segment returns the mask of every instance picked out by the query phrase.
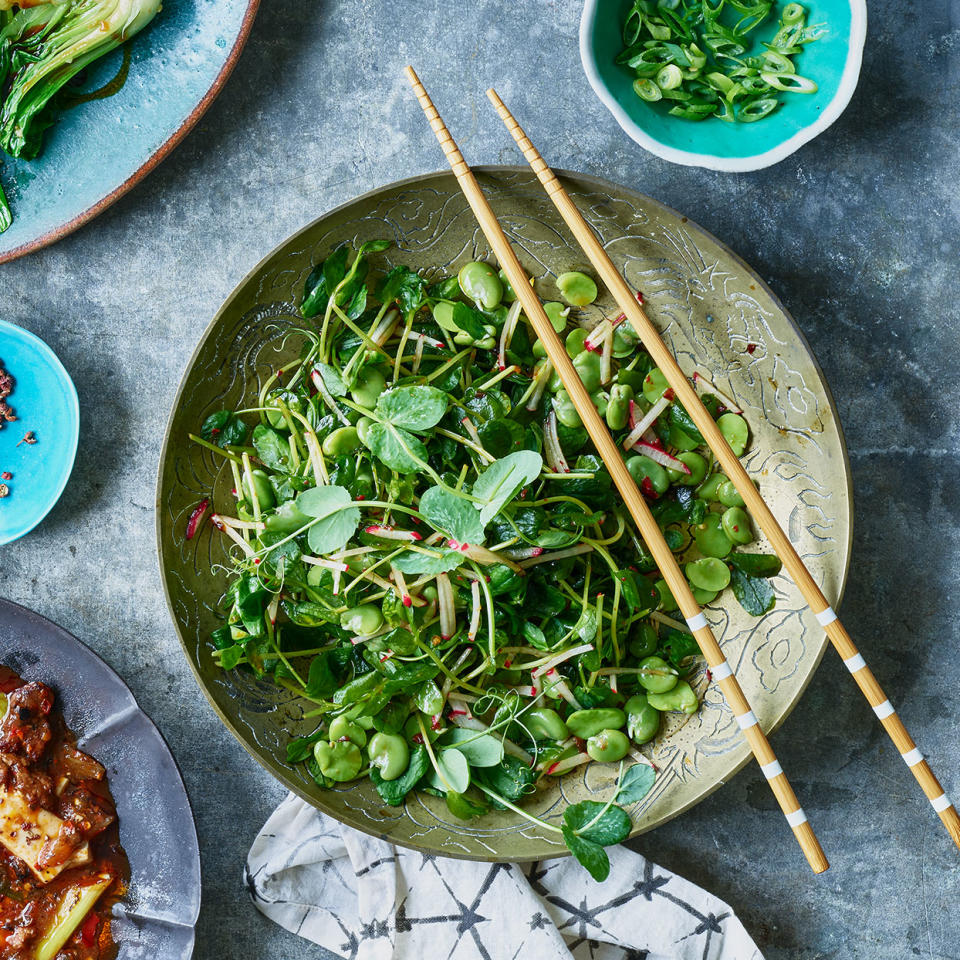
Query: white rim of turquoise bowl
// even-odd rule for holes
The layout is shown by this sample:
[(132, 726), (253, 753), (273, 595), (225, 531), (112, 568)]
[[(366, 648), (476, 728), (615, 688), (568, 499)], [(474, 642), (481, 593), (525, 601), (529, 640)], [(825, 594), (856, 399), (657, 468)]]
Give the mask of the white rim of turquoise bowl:
[(73, 417), (76, 427), (72, 433), (72, 440), (69, 458), (69, 466), (65, 473), (62, 481), (49, 503), (36, 518), (30, 527), (15, 536), (6, 539), (0, 538), (0, 547), (15, 542), (33, 531), (48, 515), (60, 499), (72, 474), (78, 448), (80, 415), (78, 394), (72, 378), (57, 355), (49, 345), (32, 331), (6, 320), (0, 320), (0, 333), (5, 328), (18, 332), (34, 343), (40, 352), (48, 358), (54, 368), (59, 368), (67, 388), (68, 399), (73, 413)]
[(649, 135), (632, 120), (601, 79), (591, 51), (589, 41), (590, 27), (598, 14), (598, 9), (603, 0), (586, 0), (580, 22), (579, 43), (581, 61), (588, 80), (596, 95), (613, 115), (623, 130), (636, 142), (650, 152), (664, 159), (681, 165), (702, 167), (725, 172), (747, 172), (762, 169), (781, 161), (828, 128), (842, 113), (849, 103), (858, 83), (866, 34), (867, 18), (866, 0), (850, 0), (851, 22), (846, 61), (838, 90), (818, 119), (775, 147), (763, 153), (745, 157), (728, 158), (682, 150), (662, 143)]

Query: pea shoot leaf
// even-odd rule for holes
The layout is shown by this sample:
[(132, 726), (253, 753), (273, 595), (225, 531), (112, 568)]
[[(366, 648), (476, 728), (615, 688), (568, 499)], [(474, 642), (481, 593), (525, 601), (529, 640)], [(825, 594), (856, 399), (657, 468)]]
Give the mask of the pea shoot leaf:
[(453, 815), (462, 820), (469, 820), (486, 813), (490, 809), (488, 804), (479, 802), (474, 797), (453, 791), (447, 791), (446, 796), (447, 807)]
[(491, 464), (478, 479), (474, 485), (472, 495), (483, 503), (473, 504), (479, 511), (480, 520), (483, 526), (490, 522), (519, 491), (522, 487), (536, 479), (542, 470), (543, 460), (539, 453), (527, 450), (522, 450), (511, 454)]
[(443, 550), (436, 558), (419, 552), (409, 551), (394, 558), (391, 563), (405, 574), (434, 575), (455, 570), (463, 561), (463, 556), (459, 551)]
[(616, 577), (620, 582), (622, 595), (632, 615), (642, 611), (655, 609), (659, 602), (659, 595), (646, 578), (639, 577), (628, 569), (621, 569), (616, 572)]
[(411, 474), (423, 470), (429, 455), (424, 443), (411, 433), (388, 423), (375, 423), (367, 431), (364, 442), (368, 449), (385, 465), (401, 474)]
[(474, 767), (492, 767), (500, 763), (504, 756), (503, 744), (495, 737), (489, 734), (469, 729), (454, 728), (444, 738), (451, 746), (455, 746), (466, 758), (469, 764)]
[(452, 790), (458, 793), (464, 793), (470, 784), (470, 768), (467, 759), (459, 749), (450, 747), (442, 750), (437, 755), (437, 768), (431, 781), (431, 785), (443, 791)]
[(565, 824), (579, 836), (604, 846), (620, 843), (628, 837), (632, 827), (632, 823), (628, 814), (617, 805), (607, 805), (596, 801), (582, 801), (566, 808), (563, 815)]
[[(538, 775), (536, 770), (518, 758), (505, 754), (501, 762), (496, 766), (482, 769), (479, 776), (489, 788), (507, 800), (515, 801), (534, 790), (534, 783)], [(494, 804), (500, 808), (501, 804)]]
[(286, 474), (289, 469), (290, 448), (288, 443), (278, 432), (263, 424), (259, 424), (253, 429), (252, 442), (258, 457), (265, 466), (282, 473)]
[(731, 569), (731, 587), (736, 598), (745, 611), (756, 617), (761, 616), (773, 608), (775, 604), (775, 593), (767, 579), (751, 575), (734, 565)]
[(370, 778), (378, 792), (385, 802), (392, 806), (401, 806), (406, 796), (417, 784), (427, 772), (430, 767), (429, 757), (424, 745), (418, 745), (411, 751), (409, 763), (406, 771), (394, 780), (383, 780), (378, 768), (374, 766), (370, 771)]
[(212, 414), (205, 419), (199, 432), (202, 438), (222, 448), (228, 445), (242, 445), (247, 435), (247, 425), (229, 410), (221, 410)]
[(342, 397), (347, 395), (348, 390), (338, 372), (333, 366), (322, 362), (318, 362), (313, 366), (321, 375), (324, 385), (329, 393), (334, 397)]
[(421, 497), (419, 505), (419, 512), (433, 527), (460, 543), (481, 545), (484, 538), (484, 527), (481, 518), (473, 504), (445, 488), (435, 486), (428, 489)]
[(413, 385), (393, 388), (381, 394), (377, 400), (376, 413), (382, 419), (399, 428), (414, 432), (424, 432), (435, 426), (447, 411), (448, 399), (444, 392), (434, 387), (423, 385)]
[(637, 802), (647, 795), (654, 785), (656, 778), (656, 774), (652, 767), (640, 763), (636, 763), (626, 769), (620, 782), (618, 791), (615, 799), (618, 804), (627, 805)]
[(348, 489), (338, 486), (325, 486), (308, 489), (297, 497), (296, 504), (301, 513), (317, 520), (309, 527), (307, 535), (308, 544), (315, 553), (322, 555), (342, 548), (354, 533), (361, 518), (360, 510), (354, 505)]
[(777, 555), (744, 553), (731, 553), (727, 558), (727, 562), (746, 574), (758, 577), (773, 577), (780, 573), (782, 565)]
[(602, 846), (592, 841), (576, 835), (568, 826), (564, 825), (561, 829), (563, 838), (569, 850), (581, 865), (585, 867), (595, 881), (602, 882), (608, 877), (610, 870), (609, 858)]
[(427, 282), (415, 272), (403, 265), (398, 265), (391, 270), (381, 281), (376, 290), (376, 297), (384, 304), (396, 301), (405, 314), (418, 308), (423, 300)]

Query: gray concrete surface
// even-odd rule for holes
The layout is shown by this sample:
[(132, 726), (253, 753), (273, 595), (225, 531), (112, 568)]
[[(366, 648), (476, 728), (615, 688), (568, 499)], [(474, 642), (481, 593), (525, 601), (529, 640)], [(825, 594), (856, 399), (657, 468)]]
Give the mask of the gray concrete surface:
[[(248, 842), (284, 792), (223, 730), (189, 675), (163, 602), (154, 550), (153, 497), (159, 443), (174, 390), (204, 325), (242, 275), (278, 242), (322, 211), (384, 182), (441, 167), (440, 154), (400, 76), (403, 63), (416, 63), (469, 158), (479, 163), (520, 161), (482, 94), (494, 81), (557, 166), (579, 169), (642, 189), (688, 214), (756, 266), (789, 307), (809, 338), (833, 388), (849, 444), (856, 494), (854, 567), (842, 612), (878, 674), (957, 799), (960, 661), (955, 599), (960, 588), (960, 371), (957, 256), (960, 251), (960, 2), (874, 0), (863, 75), (852, 105), (831, 130), (774, 169), (746, 175), (723, 175), (669, 165), (637, 149), (596, 101), (581, 72), (576, 46), (577, 0), (459, 3), (442, 0), (266, 0), (233, 79), (198, 128), (156, 173), (94, 223), (48, 250), (1, 269), (0, 314), (42, 335), (60, 355), (79, 386), (84, 425), (77, 468), (60, 503), (39, 530), (3, 551), (0, 593), (55, 619), (97, 649), (126, 678), (145, 710), (160, 724), (182, 767), (194, 804), (204, 860), (204, 901), (196, 956), (201, 960), (323, 957), (324, 951), (279, 930), (252, 910), (240, 880)], [(960, 955), (960, 857), (830, 651), (814, 682), (774, 742), (834, 864), (816, 879), (803, 866), (754, 767), (694, 810), (636, 843), (638, 850), (730, 900), (770, 960), (956, 960)]]

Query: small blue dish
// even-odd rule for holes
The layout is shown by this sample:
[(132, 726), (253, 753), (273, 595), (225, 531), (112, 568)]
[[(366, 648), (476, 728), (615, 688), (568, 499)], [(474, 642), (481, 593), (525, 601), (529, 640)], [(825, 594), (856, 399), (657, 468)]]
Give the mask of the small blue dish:
[[(4, 423), (0, 431), (0, 473), (11, 473), (12, 478), (0, 480), (9, 488), (9, 496), (0, 499), (0, 546), (23, 536), (40, 523), (60, 498), (72, 471), (79, 439), (79, 405), (76, 389), (69, 375), (53, 351), (35, 335), (9, 322), (0, 320), (0, 364), (14, 380), (12, 393), (5, 399), (19, 419)], [(36, 443), (21, 442), (28, 432), (34, 432)]]
[(580, 26), (580, 51), (583, 68), (594, 91), (627, 134), (645, 149), (671, 162), (730, 172), (752, 171), (777, 163), (828, 128), (847, 107), (858, 82), (866, 33), (867, 12), (865, 0), (803, 0), (810, 24), (825, 24), (828, 30), (823, 37), (805, 47), (798, 60), (798, 72), (816, 81), (820, 88), (813, 94), (785, 94), (777, 111), (757, 123), (728, 123), (713, 117), (696, 123), (669, 115), (661, 104), (648, 104), (633, 92), (633, 72), (614, 61), (623, 48), (622, 27), (632, 3), (628, 0), (586, 0)]

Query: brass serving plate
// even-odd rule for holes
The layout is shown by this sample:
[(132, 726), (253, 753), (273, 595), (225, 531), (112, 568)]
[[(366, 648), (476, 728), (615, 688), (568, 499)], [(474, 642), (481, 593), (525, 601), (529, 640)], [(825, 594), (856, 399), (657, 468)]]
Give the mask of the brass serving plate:
[[(297, 304), (310, 266), (340, 243), (390, 237), (397, 245), (382, 255), (385, 263), (454, 271), (464, 262), (489, 255), (486, 243), (451, 174), (441, 172), (388, 185), (324, 215), (274, 250), (237, 287), (204, 333), (178, 390), (164, 440), (157, 494), (157, 533), (166, 596), (186, 655), (204, 694), (246, 750), (289, 788), (335, 818), (361, 830), (432, 853), (484, 860), (543, 858), (565, 852), (552, 835), (507, 811), (466, 823), (452, 817), (441, 800), (413, 795), (402, 809), (386, 807), (368, 782), (328, 791), (317, 787), (303, 770), (283, 763), (287, 740), (313, 729), (298, 698), (237, 670), (227, 675), (214, 665), (207, 638), (218, 622), (217, 604), (228, 581), (211, 567), (225, 557), (222, 538), (208, 526), (193, 541), (185, 541), (186, 519), (199, 500), (213, 493), (215, 503), (229, 502), (230, 474), (186, 437), (212, 410), (242, 406), (256, 395), (258, 378), (278, 364), (282, 330), (298, 325)], [(850, 471), (836, 409), (816, 361), (790, 316), (760, 278), (729, 249), (684, 217), (648, 197), (595, 178), (564, 173), (565, 185), (633, 286), (644, 293), (648, 309), (688, 372), (698, 365), (712, 372), (715, 385), (741, 402), (754, 433), (745, 463), (831, 601), (838, 603), (847, 575), (852, 533)], [(706, 613), (763, 726), (769, 730), (784, 720), (806, 687), (826, 647), (826, 638), (790, 580), (779, 576), (777, 608), (760, 621), (747, 616), (730, 596)], [(675, 723), (647, 750), (660, 771), (654, 790), (631, 811), (639, 834), (695, 805), (743, 766), (750, 756), (732, 714), (701, 669), (702, 711), (684, 724)], [(589, 266), (542, 191), (525, 168), (479, 168), (478, 177), (544, 299), (554, 298), (553, 275)], [(616, 770), (590, 764), (529, 801), (531, 811), (544, 818), (559, 816), (564, 804), (607, 792)], [(608, 298), (596, 306), (616, 312)]]

